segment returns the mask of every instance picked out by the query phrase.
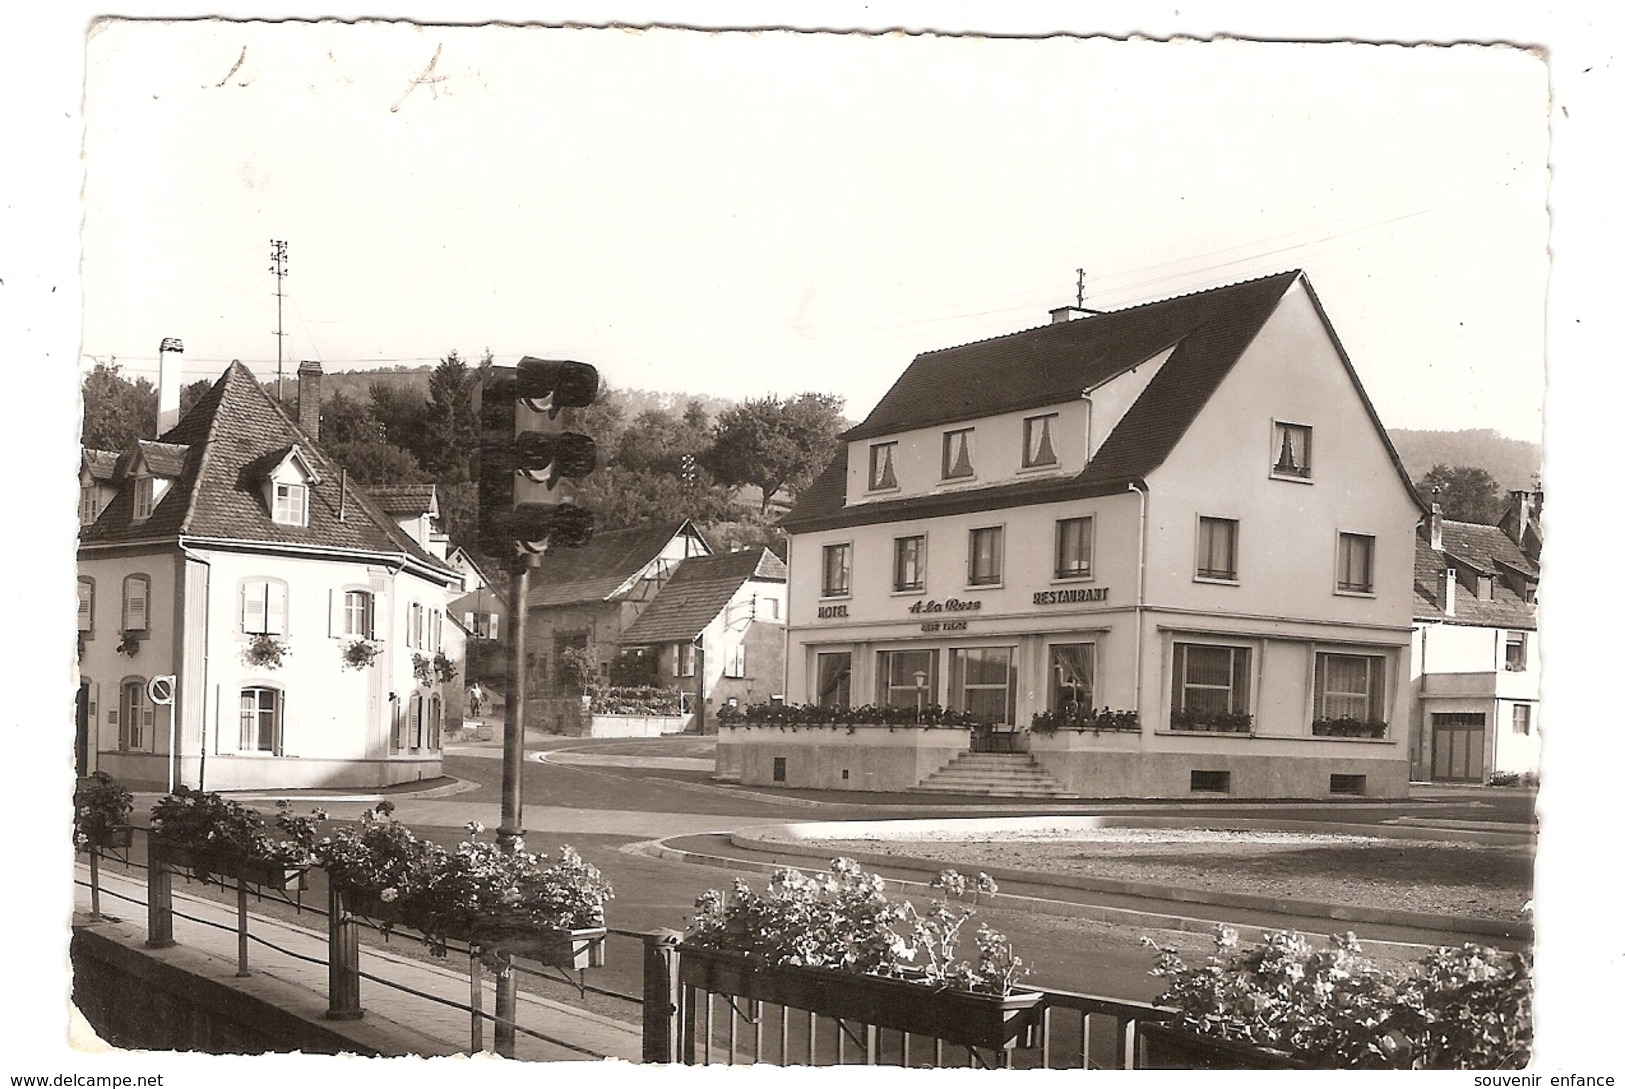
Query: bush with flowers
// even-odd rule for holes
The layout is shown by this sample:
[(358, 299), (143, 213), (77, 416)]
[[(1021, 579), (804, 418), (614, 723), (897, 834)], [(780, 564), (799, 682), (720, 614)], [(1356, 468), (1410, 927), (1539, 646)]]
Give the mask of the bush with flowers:
[[(527, 852), (521, 840), (510, 850), (490, 842), (466, 841), (453, 851), (419, 838), (391, 816), (392, 808), (386, 801), (364, 815), (358, 827), (338, 830), (313, 842), (313, 855), (335, 885), (350, 894), (361, 914), (376, 913), (384, 930), (397, 923), (421, 932), (435, 952), (443, 954), (450, 938), (490, 947), (510, 938), (548, 929), (574, 930), (601, 927), (604, 923), (604, 903), (613, 897), (613, 890), (599, 870), (566, 846), (551, 865), (545, 855)], [(474, 837), (485, 831), (477, 821), (465, 826)]]
[(74, 842), (77, 849), (108, 845), (129, 826), (128, 818), (133, 806), (133, 795), (105, 772), (98, 770), (81, 780), (75, 792)]
[(1233, 928), (1218, 927), (1214, 952), (1203, 965), (1187, 966), (1177, 954), (1143, 938), (1159, 955), (1153, 971), (1167, 986), (1157, 1002), (1180, 1009), (1178, 1026), (1192, 1032), (1286, 1052), (1313, 1067), (1327, 1069), (1520, 1069), (1530, 1062), (1532, 1041), (1530, 956), (1472, 944), (1437, 948), (1410, 968), (1387, 970), (1365, 956), (1353, 934), (1335, 937), (1332, 949), (1316, 949), (1297, 933), (1267, 932), (1260, 943), (1243, 948)]
[(314, 861), (307, 838), (302, 831), (292, 831), (294, 839), (275, 839), (266, 820), (259, 812), (213, 793), (203, 793), (182, 785), (152, 807), (149, 833), (153, 843), (193, 853), (201, 858), (232, 862), (252, 862), (289, 866), (308, 866)]
[(909, 901), (893, 902), (885, 896), (885, 881), (878, 875), (865, 873), (852, 858), (834, 859), (829, 873), (809, 875), (787, 868), (776, 869), (760, 895), (737, 879), (730, 895), (711, 889), (697, 898), (695, 918), (683, 941), (687, 945), (742, 954), (768, 965), (822, 968), (901, 979), (931, 987), (1008, 995), (1028, 971), (1005, 937), (983, 924), (976, 930), (976, 958), (968, 959), (959, 952), (963, 927), (975, 916), (978, 897), (996, 893), (996, 885), (983, 873), (973, 882), (952, 870), (943, 871), (932, 885), (942, 896), (929, 911), (922, 913)]

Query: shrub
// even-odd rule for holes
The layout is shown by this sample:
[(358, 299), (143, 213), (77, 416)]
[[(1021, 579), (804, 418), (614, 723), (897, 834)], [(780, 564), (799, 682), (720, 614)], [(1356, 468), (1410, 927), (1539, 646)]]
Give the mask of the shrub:
[(1180, 1009), (1179, 1026), (1194, 1032), (1287, 1052), (1316, 1068), (1422, 1069), (1519, 1068), (1529, 1063), (1532, 1036), (1530, 963), (1528, 956), (1475, 945), (1437, 949), (1412, 968), (1389, 972), (1363, 955), (1353, 933), (1336, 937), (1332, 949), (1316, 949), (1296, 933), (1270, 932), (1251, 948), (1241, 948), (1234, 929), (1219, 927), (1213, 952), (1201, 966), (1187, 966), (1177, 954), (1141, 939), (1159, 953), (1153, 972), (1167, 985), (1158, 1002)]
[(133, 807), (133, 795), (105, 772), (97, 770), (81, 781), (75, 793), (74, 840), (76, 846), (81, 848), (105, 842), (112, 832), (128, 825), (128, 817)]
[(1030, 728), (1034, 734), (1051, 735), (1063, 728), (1099, 732), (1138, 732), (1141, 727), (1137, 710), (1114, 711), (1109, 708), (1094, 709), (1072, 703), (1055, 710), (1037, 712), (1033, 716)]
[[(212, 793), (199, 792), (182, 785), (152, 807), (149, 830), (152, 841), (196, 853), (205, 865), (210, 858), (237, 861), (252, 861), (291, 866), (311, 865), (314, 824), (307, 818), (291, 818), (285, 826), (279, 816), (279, 825), (294, 836), (290, 839), (274, 839), (262, 814)], [(283, 802), (278, 805), (287, 814), (289, 803)]]
[(590, 711), (594, 714), (650, 715), (676, 715), (681, 713), (681, 694), (677, 689), (653, 686), (629, 686), (625, 687), (608, 687), (596, 689), (591, 695)]

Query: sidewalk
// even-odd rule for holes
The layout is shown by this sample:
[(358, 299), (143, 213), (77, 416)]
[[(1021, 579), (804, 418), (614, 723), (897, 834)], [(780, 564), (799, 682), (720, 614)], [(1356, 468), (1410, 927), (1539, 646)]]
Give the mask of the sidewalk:
[[(454, 953), (444, 968), (363, 946), (362, 1021), (325, 1023), (328, 1029), (354, 1034), (357, 1041), (393, 1055), (452, 1055), (468, 1052), (471, 1040), (471, 1013), (446, 1003), (468, 1006), (472, 995), (468, 972), (454, 968), (460, 962)], [(269, 981), (300, 991), (294, 1008), (319, 1013), (327, 1008), (327, 940), (325, 930), (296, 926), (250, 911), (249, 979), (237, 979), (236, 913), (233, 908), (177, 890), (173, 894), (175, 950), (144, 950), (153, 957), (205, 958), (205, 972), (218, 982), (262, 994)], [(523, 993), (526, 979), (521, 975), (515, 1058), (528, 1061), (594, 1061), (614, 1059), (636, 1062), (641, 1059), (641, 1027)], [(74, 926), (91, 926), (126, 945), (141, 946), (146, 938), (145, 882), (104, 870), (101, 875), (103, 922), (90, 922), (89, 866), (76, 865)], [(489, 1015), (495, 1011), (495, 981), (487, 971), (481, 1008)], [(484, 1047), (492, 1047), (494, 1022), (486, 1019), (483, 1030)], [(319, 909), (311, 918), (319, 926), (323, 916)], [(542, 1034), (552, 1039), (530, 1037), (526, 1031)]]

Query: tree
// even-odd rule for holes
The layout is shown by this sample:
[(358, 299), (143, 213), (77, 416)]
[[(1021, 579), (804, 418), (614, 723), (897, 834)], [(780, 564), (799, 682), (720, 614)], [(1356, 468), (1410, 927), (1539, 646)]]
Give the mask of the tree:
[(414, 449), (424, 469), (441, 481), (452, 483), (472, 480), (472, 460), (479, 443), (479, 422), (473, 409), (477, 376), (453, 349), (430, 374), (421, 443)]
[(143, 377), (133, 383), (119, 375), (119, 365), (98, 363), (85, 378), (82, 391), (84, 407), (80, 444), (89, 449), (122, 451), (138, 440), (155, 438), (158, 391)]
[(382, 428), (382, 437), (387, 441), (405, 450), (422, 464), (428, 412), (426, 400), (409, 389), (398, 388), (383, 382), (375, 381), (369, 385), (369, 398), (371, 415)]
[(1423, 477), (1419, 485), (1424, 498), (1435, 496), (1445, 517), (1455, 520), (1484, 524), (1494, 524), (1504, 511), (1506, 501), (1497, 482), (1483, 468), (1437, 464)]
[(180, 392), (179, 403), (179, 418), (184, 419), (191, 410), (212, 388), (214, 383), (206, 379), (200, 379), (183, 387)]
[(321, 407), (320, 440), (324, 446), (346, 443), (368, 443), (384, 441), (383, 427), (372, 414), (369, 404), (337, 390)]
[(349, 475), (355, 483), (369, 485), (420, 483), (426, 482), (427, 476), (417, 461), (410, 453), (391, 443), (379, 440), (323, 444), (325, 450)]
[(714, 428), (714, 443), (701, 460), (719, 482), (728, 485), (753, 485), (761, 489), (761, 512), (765, 515), (776, 492), (787, 487), (793, 495), (806, 487), (833, 457), (842, 424), (843, 399), (829, 394), (805, 393), (782, 402), (775, 396), (747, 401), (720, 414)]

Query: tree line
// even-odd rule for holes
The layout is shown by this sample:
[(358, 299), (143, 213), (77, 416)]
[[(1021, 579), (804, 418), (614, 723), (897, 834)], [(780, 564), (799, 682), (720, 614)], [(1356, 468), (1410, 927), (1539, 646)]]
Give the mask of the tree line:
[[(777, 504), (804, 489), (835, 453), (838, 435), (845, 427), (842, 397), (814, 392), (746, 400), (713, 413), (696, 397), (679, 409), (647, 408), (629, 416), (626, 396), (606, 384), (594, 405), (579, 412), (574, 426), (593, 436), (598, 449), (599, 468), (582, 482), (580, 501), (594, 512), (601, 532), (649, 521), (694, 520), (716, 549), (774, 543), (782, 536), (774, 524)], [(474, 546), (478, 515), (476, 390), (493, 361), (489, 351), (472, 364), (453, 350), (428, 375), (427, 392), (380, 381), (370, 382), (365, 399), (334, 390), (321, 405), (320, 439), (323, 449), (361, 485), (435, 483), (444, 530), (456, 545)], [(157, 391), (146, 378), (124, 379), (116, 364), (97, 364), (84, 380), (83, 446), (122, 451), (137, 439), (154, 437)], [(182, 416), (213, 385), (201, 380), (182, 388)]]

